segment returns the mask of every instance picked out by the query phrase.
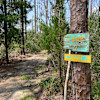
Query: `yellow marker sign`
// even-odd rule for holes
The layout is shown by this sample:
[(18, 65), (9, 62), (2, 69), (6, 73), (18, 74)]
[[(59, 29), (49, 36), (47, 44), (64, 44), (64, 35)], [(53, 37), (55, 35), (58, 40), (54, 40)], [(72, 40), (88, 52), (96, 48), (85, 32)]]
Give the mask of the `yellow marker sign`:
[(66, 61), (79, 62), (87, 63), (91, 63), (91, 55), (82, 55), (70, 54), (65, 54), (64, 57), (65, 62)]

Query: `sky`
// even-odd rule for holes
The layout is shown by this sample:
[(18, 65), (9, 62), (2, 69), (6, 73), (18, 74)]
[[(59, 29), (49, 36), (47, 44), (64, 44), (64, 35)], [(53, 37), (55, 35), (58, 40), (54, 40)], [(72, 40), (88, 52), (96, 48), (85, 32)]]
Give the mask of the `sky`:
[[(70, 20), (70, 8), (69, 8), (69, 3), (65, 2), (66, 8), (68, 8), (66, 9), (66, 19), (68, 21)], [(31, 11), (27, 15), (28, 16), (28, 20), (32, 20), (33, 19), (34, 20), (34, 9)], [(40, 7), (42, 10), (41, 11), (42, 13), (44, 13), (44, 15), (42, 16), (42, 19), (45, 21), (45, 8), (44, 8), (44, 3), (42, 1), (41, 4), (43, 5)], [(32, 29), (32, 22), (30, 24), (27, 25), (27, 29), (30, 30)], [(49, 2), (49, 4), (48, 4), (48, 8), (49, 8), (49, 15), (50, 15), (50, 8), (51, 8), (51, 5), (50, 2)], [(31, 1), (31, 4), (34, 5), (34, 0)], [(36, 0), (40, 5), (39, 0)], [(34, 26), (34, 21), (33, 21), (33, 26)], [(51, 0), (51, 1), (54, 1), (54, 0)], [(27, 0), (30, 1), (30, 0)], [(43, 0), (40, 0), (43, 1)], [(50, 0), (49, 1), (50, 1)], [(67, 0), (66, 0), (67, 1)], [(39, 12), (39, 11), (38, 12)]]
[[(66, 19), (68, 22), (70, 22), (70, 3), (67, 3), (67, 0), (65, 1), (65, 7), (66, 7)], [(39, 2), (39, 0), (36, 0), (36, 2), (37, 2), (43, 6), (40, 6), (41, 9), (42, 9), (41, 12), (44, 13), (44, 15), (42, 17), (43, 20), (45, 21), (45, 8), (44, 8), (44, 3), (43, 3), (43, 0), (40, 0), (40, 1), (42, 1), (42, 2)], [(99, 0), (93, 0), (93, 5), (92, 6), (94, 12), (98, 8), (99, 5)], [(27, 18), (28, 20), (32, 20), (32, 19), (34, 20), (34, 9), (32, 9), (32, 11), (29, 12), (27, 15)], [(27, 30), (31, 30), (32, 29), (32, 22), (31, 23), (27, 25)], [(50, 7), (51, 7), (51, 4), (49, 3), (48, 8), (49, 8), (49, 12), (50, 12)], [(34, 0), (31, 0), (31, 4), (34, 5)], [(89, 11), (90, 11), (90, 2), (91, 0), (89, 0)], [(34, 26), (34, 21), (33, 21), (33, 26)], [(52, 3), (54, 0), (52, 0)], [(39, 13), (40, 11), (37, 12)], [(30, 0), (27, 0), (30, 1)], [(50, 0), (49, 0), (50, 1)], [(50, 14), (50, 13), (49, 13)]]

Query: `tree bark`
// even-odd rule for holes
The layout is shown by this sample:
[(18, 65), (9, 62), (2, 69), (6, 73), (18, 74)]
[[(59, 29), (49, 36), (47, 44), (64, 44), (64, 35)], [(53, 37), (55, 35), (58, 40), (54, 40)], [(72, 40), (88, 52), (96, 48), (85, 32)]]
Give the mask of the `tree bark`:
[[(64, 90), (63, 81), (62, 77), (63, 77), (62, 62), (62, 48), (63, 47), (59, 48), (58, 55), (59, 53), (58, 59), (59, 73), (60, 82), (62, 94), (64, 94)], [(55, 28), (58, 28), (61, 22), (60, 23), (61, 15), (60, 11), (62, 11), (62, 10), (61, 6), (60, 8), (61, 4), (61, 0), (56, 0), (55, 11), (55, 17), (56, 19), (55, 24)], [(59, 36), (59, 43), (62, 43), (62, 37), (60, 33)], [(63, 6), (63, 5), (62, 4), (62, 6)]]
[(32, 39), (33, 37), (33, 33), (34, 35), (33, 30), (33, 15), (32, 18)]
[[(23, 13), (23, 4), (21, 2), (21, 47), (22, 51), (21, 49), (21, 54), (24, 54), (25, 55), (24, 42), (24, 26)], [(21, 0), (22, 2), (24, 1), (22, 0)]]
[(46, 8), (45, 6), (46, 10), (46, 25), (48, 25), (48, 0), (46, 0)]
[(36, 33), (36, 29), (37, 31), (36, 26), (36, 0), (34, 0), (34, 8), (35, 20), (35, 35)]
[[(98, 15), (99, 19), (99, 24), (98, 22), (99, 26), (98, 24), (99, 28), (99, 38), (100, 36), (100, 0), (99, 1), (99, 17)], [(100, 37), (99, 40), (98, 46), (99, 49), (100, 42)], [(99, 52), (99, 50), (98, 48), (98, 52)], [(98, 53), (98, 57), (99, 57), (99, 55)]]
[(6, 54), (6, 61), (8, 64), (8, 50), (7, 37), (7, 19), (6, 21), (7, 15), (7, 7), (6, 6), (7, 2), (8, 1), (4, 0), (4, 13), (6, 18), (4, 20), (4, 25), (5, 37), (5, 42)]
[(100, 0), (99, 1), (99, 33), (100, 31)]
[[(41, 23), (41, 5), (40, 0), (39, 1), (39, 26)], [(41, 34), (41, 27), (39, 27), (39, 30)]]
[(25, 0), (25, 31), (26, 41), (27, 39), (27, 12), (26, 5), (27, 1)]
[[(81, 63), (77, 63), (73, 62), (72, 65), (72, 100), (92, 100), (91, 93), (91, 75), (90, 64)], [(84, 33), (88, 31), (88, 0), (70, 0), (70, 4), (71, 16), (71, 33)], [(77, 53), (79, 54), (88, 54), (90, 53)], [(76, 53), (78, 52), (73, 52), (73, 54), (78, 54)]]
[(37, 33), (38, 31), (38, 1), (37, 3)]
[(90, 11), (90, 15), (92, 15), (92, 0), (91, 1), (91, 6)]

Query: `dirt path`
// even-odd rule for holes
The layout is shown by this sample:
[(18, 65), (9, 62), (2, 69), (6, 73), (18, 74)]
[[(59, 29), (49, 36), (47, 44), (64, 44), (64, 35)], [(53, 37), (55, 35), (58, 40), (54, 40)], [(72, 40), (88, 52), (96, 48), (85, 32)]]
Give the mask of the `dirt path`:
[[(31, 57), (24, 58), (24, 60), (20, 62), (19, 62), (16, 64), (9, 65), (8, 67), (4, 67), (0, 66), (0, 100), (20, 100), (26, 96), (29, 95), (33, 95), (31, 96), (35, 97), (29, 100), (36, 100), (35, 96), (34, 95), (38, 96), (39, 98), (43, 90), (41, 89), (43, 88), (37, 87), (39, 82), (40, 83), (42, 78), (43, 79), (48, 77), (49, 77), (50, 73), (48, 71), (44, 70), (39, 70), (40, 66), (45, 66), (47, 62), (47, 56), (46, 52), (43, 51), (38, 54), (35, 54), (31, 55)], [(37, 92), (41, 92), (37, 94), (36, 94)], [(27, 100), (26, 98), (25, 100)]]

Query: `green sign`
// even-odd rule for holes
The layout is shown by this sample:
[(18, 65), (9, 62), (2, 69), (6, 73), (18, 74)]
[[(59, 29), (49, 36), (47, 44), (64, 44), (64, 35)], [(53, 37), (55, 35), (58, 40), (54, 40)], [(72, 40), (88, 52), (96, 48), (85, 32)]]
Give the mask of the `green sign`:
[(72, 51), (83, 52), (89, 52), (89, 33), (78, 33), (76, 34), (69, 34), (64, 37), (64, 49), (71, 49)]

